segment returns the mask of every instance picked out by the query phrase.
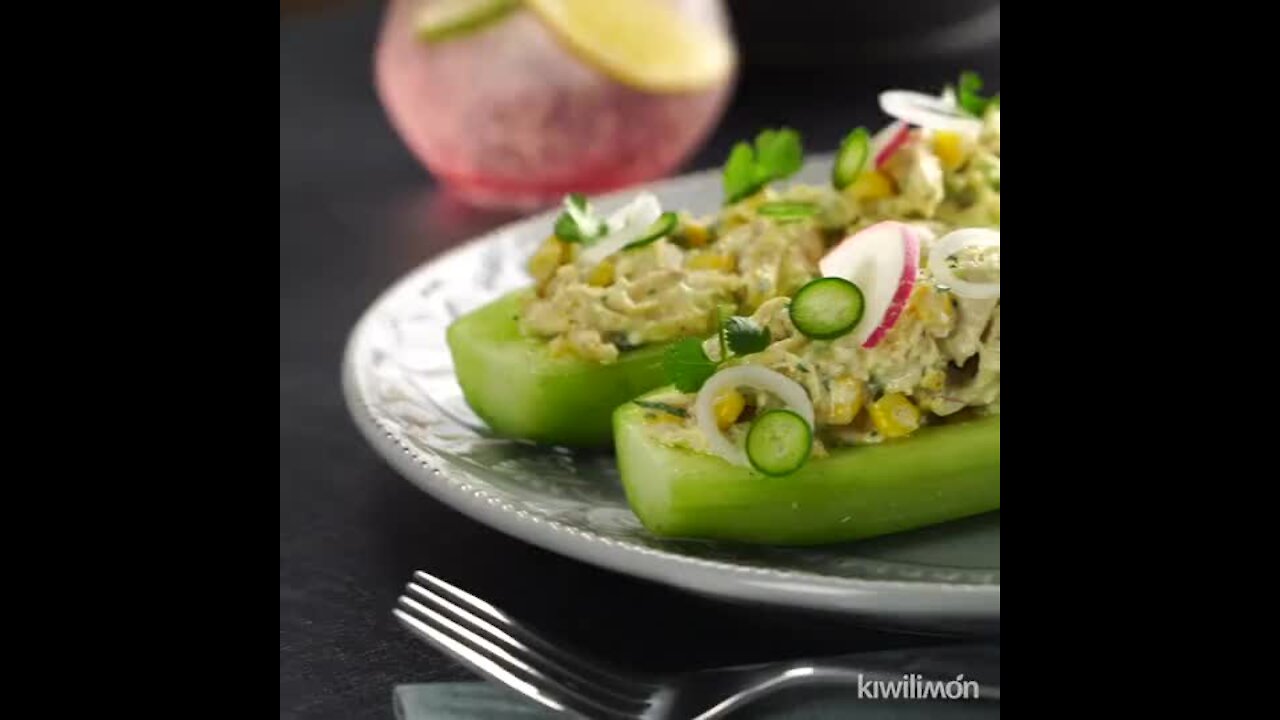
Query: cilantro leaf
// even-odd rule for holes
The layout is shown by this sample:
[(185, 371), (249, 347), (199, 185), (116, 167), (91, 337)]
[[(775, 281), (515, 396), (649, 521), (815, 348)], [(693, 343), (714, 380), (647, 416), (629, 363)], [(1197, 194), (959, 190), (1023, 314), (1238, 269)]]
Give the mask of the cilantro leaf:
[(767, 327), (763, 327), (749, 317), (735, 316), (728, 319), (724, 324), (723, 333), (729, 348), (734, 354), (740, 356), (763, 351), (771, 342), (771, 333)]
[(714, 316), (714, 323), (717, 330), (717, 336), (719, 347), (719, 358), (721, 362), (728, 357), (729, 352), (724, 331), (724, 327), (727, 321), (735, 314), (736, 306), (728, 303), (722, 303), (717, 306)]
[(667, 348), (664, 354), (663, 367), (668, 379), (683, 393), (695, 393), (716, 370), (717, 364), (708, 358), (700, 341), (694, 338), (687, 338)]
[(784, 128), (763, 130), (756, 138), (754, 146), (744, 141), (736, 144), (727, 159), (723, 173), (723, 182), (726, 204), (734, 203), (753, 194), (770, 182), (788, 177), (798, 171), (803, 163), (803, 148), (800, 136), (794, 129)]
[(723, 184), (726, 202), (731, 203), (753, 194), (761, 186), (756, 183), (755, 167), (756, 169), (755, 154), (749, 143), (739, 142), (734, 146), (724, 167)]
[(765, 130), (758, 135), (755, 142), (757, 164), (762, 170), (762, 174), (768, 177), (766, 182), (787, 177), (798, 171), (803, 163), (803, 149), (800, 135), (794, 130), (786, 127), (775, 130)]
[(992, 105), (999, 106), (998, 94), (992, 98), (986, 98), (981, 95), (983, 81), (977, 73), (966, 71), (961, 74), (956, 92), (956, 101), (958, 106), (967, 113), (979, 117), (984, 115), (988, 107)]
[(585, 195), (578, 193), (572, 193), (566, 196), (564, 203), (566, 209), (558, 217), (555, 223), (554, 234), (564, 242), (587, 244), (605, 233), (607, 229), (602, 221), (596, 217)]
[(553, 231), (556, 237), (565, 242), (570, 243), (583, 243), (585, 240), (579, 229), (577, 224), (567, 212), (560, 214), (555, 223)]

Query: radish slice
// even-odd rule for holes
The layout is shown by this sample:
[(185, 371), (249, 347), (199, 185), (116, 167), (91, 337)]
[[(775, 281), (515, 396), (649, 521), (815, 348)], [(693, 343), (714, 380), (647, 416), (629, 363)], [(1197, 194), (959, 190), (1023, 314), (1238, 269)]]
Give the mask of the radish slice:
[(944, 98), (907, 90), (893, 90), (880, 93), (879, 104), (884, 112), (907, 123), (932, 130), (950, 130), (970, 135), (978, 135), (983, 127), (981, 121), (962, 112), (955, 104), (954, 100), (949, 101)]
[(578, 261), (585, 265), (594, 265), (609, 256), (621, 250), (627, 245), (643, 237), (650, 227), (662, 214), (660, 203), (654, 195), (646, 192), (640, 194), (628, 204), (611, 214), (606, 222), (607, 230), (606, 234), (596, 242), (585, 249), (578, 257)]
[(920, 256), (920, 239), (913, 227), (899, 222), (887, 221), (870, 226), (847, 238), (829, 252), (819, 263), (824, 276), (842, 277), (852, 282), (862, 290), (866, 304), (865, 314), (850, 334), (865, 348), (874, 348), (895, 325), (910, 297), (918, 272)]
[(910, 137), (911, 125), (901, 121), (896, 121), (880, 131), (872, 139), (870, 145), (874, 160), (874, 165), (878, 170), (891, 158), (893, 154), (905, 144)]
[(1000, 232), (984, 228), (967, 228), (952, 232), (944, 236), (935, 243), (928, 256), (928, 267), (937, 282), (946, 285), (958, 296), (974, 299), (994, 299), (1000, 297), (1000, 282), (971, 282), (959, 278), (946, 262), (948, 257), (965, 248), (1000, 247)]
[(769, 393), (783, 402), (786, 408), (796, 413), (813, 429), (814, 425), (814, 410), (812, 402), (803, 387), (790, 378), (766, 367), (748, 364), (730, 367), (716, 373), (707, 380), (697, 394), (694, 405), (694, 415), (697, 426), (708, 440), (713, 453), (736, 465), (750, 467), (750, 462), (744, 449), (731, 441), (720, 429), (716, 420), (714, 408), (715, 400), (724, 390), (745, 387)]

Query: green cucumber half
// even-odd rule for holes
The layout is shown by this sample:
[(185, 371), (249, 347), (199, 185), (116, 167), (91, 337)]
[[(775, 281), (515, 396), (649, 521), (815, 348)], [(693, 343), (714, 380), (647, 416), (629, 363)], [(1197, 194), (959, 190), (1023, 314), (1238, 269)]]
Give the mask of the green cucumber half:
[[(648, 530), (660, 537), (725, 540), (756, 544), (811, 545), (842, 542), (909, 530), (1000, 509), (1000, 416), (923, 428), (909, 437), (871, 445), (832, 449), (827, 456), (813, 458), (787, 477), (770, 477), (752, 468), (733, 465), (716, 456), (666, 444), (644, 416), (653, 412), (635, 403), (625, 403), (615, 412), (613, 420), (619, 472), (630, 506)], [(654, 399), (673, 391), (669, 387), (652, 392)]]
[(517, 324), (525, 291), (514, 292), (457, 319), (446, 331), (458, 381), (469, 405), (497, 434), (551, 444), (584, 447), (607, 447), (611, 442), (611, 414), (615, 408), (666, 382), (661, 359), (668, 344), (655, 344), (622, 352), (616, 363), (602, 364), (573, 357), (552, 357), (546, 341), (522, 335)]

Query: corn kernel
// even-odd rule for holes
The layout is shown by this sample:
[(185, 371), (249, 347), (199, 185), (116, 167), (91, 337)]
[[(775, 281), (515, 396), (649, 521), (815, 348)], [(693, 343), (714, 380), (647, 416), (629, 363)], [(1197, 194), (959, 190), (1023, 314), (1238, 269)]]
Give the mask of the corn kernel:
[(725, 272), (732, 272), (736, 266), (735, 258), (731, 255), (717, 253), (703, 252), (690, 257), (686, 263), (687, 268), (692, 269), (696, 269), (717, 270)]
[(893, 181), (885, 174), (878, 170), (871, 170), (860, 174), (848, 190), (852, 197), (856, 200), (862, 201), (882, 199), (893, 195), (895, 191)]
[(932, 391), (937, 391), (942, 389), (945, 383), (946, 375), (944, 371), (935, 368), (926, 371), (922, 377), (920, 384), (921, 388)]
[(871, 420), (881, 435), (887, 438), (896, 438), (909, 435), (919, 427), (921, 416), (917, 407), (902, 393), (890, 393), (870, 405)]
[(551, 279), (564, 260), (566, 244), (553, 235), (548, 237), (531, 257), (527, 266), (531, 275), (539, 285)]
[(846, 425), (852, 422), (864, 405), (866, 393), (861, 382), (851, 378), (840, 378), (833, 382), (830, 389), (830, 408), (826, 420), (828, 425)]
[(717, 424), (723, 431), (735, 423), (745, 408), (745, 398), (737, 390), (729, 389), (717, 397), (713, 404)]
[(689, 223), (684, 226), (683, 231), (683, 237), (690, 247), (703, 247), (707, 245), (710, 239), (710, 231), (703, 225), (696, 223)]
[(920, 318), (926, 329), (935, 337), (941, 337), (949, 334), (956, 319), (954, 300), (950, 292), (940, 292), (925, 284), (919, 284), (916, 289), (910, 306), (915, 315)]
[(938, 131), (934, 134), (933, 143), (933, 149), (945, 170), (955, 170), (963, 164), (966, 154), (962, 138), (958, 133), (951, 131)]
[(592, 269), (587, 278), (588, 284), (597, 287), (605, 287), (613, 283), (615, 276), (615, 264), (608, 260), (603, 260)]

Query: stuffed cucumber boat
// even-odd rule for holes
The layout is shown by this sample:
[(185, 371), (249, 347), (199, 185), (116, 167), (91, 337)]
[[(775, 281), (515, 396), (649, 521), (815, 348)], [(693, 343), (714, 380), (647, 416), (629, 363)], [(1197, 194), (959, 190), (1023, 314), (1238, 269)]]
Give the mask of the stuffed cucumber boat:
[(545, 443), (578, 446), (608, 446), (612, 440), (612, 412), (621, 405), (666, 383), (663, 356), (680, 340), (710, 336), (729, 317), (751, 315), (778, 298), (788, 298), (821, 275), (820, 262), (845, 236), (886, 219), (909, 219), (936, 233), (967, 226), (999, 226), (999, 104), (964, 110), (954, 91), (937, 102), (950, 109), (933, 111), (945, 127), (929, 128), (928, 111), (900, 101), (884, 103), (884, 108), (903, 117), (873, 137), (861, 128), (851, 133), (840, 148), (829, 185), (774, 186), (802, 166), (801, 138), (791, 129), (769, 130), (735, 147), (724, 167), (724, 207), (704, 217), (661, 207), (655, 196), (643, 192), (605, 218), (583, 196), (566, 197), (563, 211), (527, 264), (532, 284), (456, 320), (447, 333), (460, 385), (470, 406), (497, 434)]
[(620, 406), (615, 416), (618, 459), (631, 507), (650, 531), (663, 537), (721, 539), (762, 544), (809, 545), (846, 541), (903, 531), (985, 512), (999, 507), (999, 417), (923, 429), (909, 441), (833, 451), (829, 456), (814, 460), (786, 478), (771, 477), (704, 453), (665, 443), (647, 428), (652, 411), (638, 404)]
[(661, 536), (725, 539), (768, 544), (813, 544), (846, 541), (912, 529), (999, 508), (1000, 291), (998, 230), (968, 227), (938, 237), (922, 226), (886, 221), (852, 235), (822, 260), (823, 275), (789, 297), (767, 301), (752, 316), (731, 318), (711, 340), (685, 342), (669, 350), (671, 387), (655, 391), (619, 408), (613, 417), (620, 476), (631, 506), (648, 529)]

